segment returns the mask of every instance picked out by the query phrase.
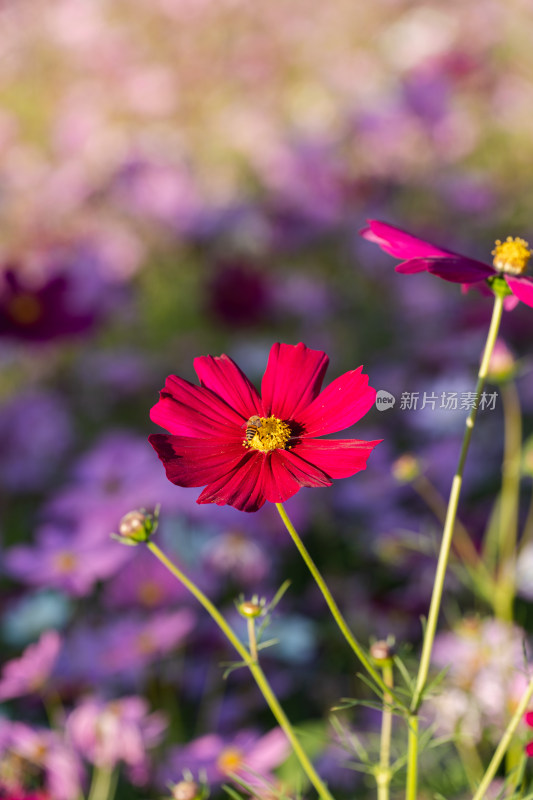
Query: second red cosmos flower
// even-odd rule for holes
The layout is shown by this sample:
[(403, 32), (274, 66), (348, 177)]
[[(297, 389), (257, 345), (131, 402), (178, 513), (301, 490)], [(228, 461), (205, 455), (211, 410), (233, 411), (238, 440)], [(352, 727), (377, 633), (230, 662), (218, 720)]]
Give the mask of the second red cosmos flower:
[(251, 512), (258, 510), (265, 502), (284, 502), (303, 487), (330, 486), (333, 479), (348, 477), (365, 468), (368, 457), (378, 441), (342, 440), (322, 440), (315, 437), (343, 430), (357, 422), (374, 404), (376, 391), (368, 385), (368, 376), (362, 373), (362, 367), (342, 375), (321, 391), (322, 383), (329, 359), (324, 352), (312, 350), (302, 344), (292, 345), (276, 343), (272, 346), (260, 393), (229, 356), (195, 358), (194, 366), (200, 382), (199, 387), (177, 376), (169, 376), (158, 402), (151, 410), (151, 419), (171, 433), (150, 435), (149, 440), (164, 465), (168, 479), (181, 487), (206, 487), (199, 496), (197, 503), (229, 504), (240, 510)]

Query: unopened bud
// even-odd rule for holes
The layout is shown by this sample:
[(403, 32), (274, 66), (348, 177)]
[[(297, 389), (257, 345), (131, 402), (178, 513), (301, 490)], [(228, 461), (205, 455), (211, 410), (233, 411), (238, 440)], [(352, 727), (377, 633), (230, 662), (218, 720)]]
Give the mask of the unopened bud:
[(262, 606), (256, 602), (250, 601), (244, 601), (238, 605), (238, 610), (241, 615), (246, 618), (251, 619), (259, 617), (262, 612)]
[(202, 793), (200, 786), (194, 780), (182, 780), (176, 784), (172, 789), (172, 796), (173, 800), (195, 800), (201, 797)]
[(392, 472), (395, 479), (400, 483), (410, 483), (416, 479), (421, 473), (421, 466), (419, 460), (411, 454), (407, 453), (398, 458), (392, 465)]
[(384, 640), (378, 640), (371, 645), (370, 650), (370, 654), (378, 666), (382, 666), (391, 661), (393, 653), (393, 650), (390, 644)]
[(500, 382), (508, 380), (514, 376), (515, 370), (515, 360), (511, 351), (501, 339), (497, 339), (490, 360), (488, 370), (488, 378), (495, 382)]
[(111, 534), (112, 537), (125, 544), (134, 545), (148, 541), (157, 528), (158, 523), (159, 507), (157, 507), (153, 514), (147, 512), (143, 509), (130, 511), (123, 516), (119, 524), (119, 534)]

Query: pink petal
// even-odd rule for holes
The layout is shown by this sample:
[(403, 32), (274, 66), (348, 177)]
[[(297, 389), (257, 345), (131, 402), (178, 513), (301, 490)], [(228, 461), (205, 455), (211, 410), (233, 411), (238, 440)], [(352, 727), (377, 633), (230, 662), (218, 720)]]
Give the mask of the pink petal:
[(396, 267), (396, 271), (403, 274), (412, 274), (426, 271), (450, 282), (469, 284), (482, 281), (495, 274), (491, 267), (482, 263), (466, 257), (456, 256), (458, 257), (432, 258), (418, 258), (401, 263)]
[(242, 446), (242, 440), (237, 443), (193, 438), (162, 434), (154, 434), (148, 437), (150, 443), (156, 451), (165, 468), (167, 478), (176, 485), (187, 487), (201, 487), (223, 478), (251, 458), (252, 454)]
[(507, 283), (512, 292), (517, 298), (528, 306), (533, 307), (533, 279), (529, 277), (525, 276), (516, 277), (506, 276)]
[(526, 745), (525, 750), (526, 754), (531, 757), (532, 755), (533, 757), (533, 742), (531, 742)]
[(370, 441), (352, 440), (328, 440), (303, 438), (293, 449), (291, 453), (308, 463), (315, 466), (332, 479), (349, 477), (366, 468), (367, 459), (374, 448), (381, 440)]
[(527, 725), (531, 727), (533, 727), (533, 711), (528, 711), (524, 716), (524, 720)]
[(225, 438), (242, 439), (244, 435), (245, 424), (248, 417), (238, 413), (209, 389), (195, 385), (177, 376), (171, 375), (166, 380), (165, 387), (160, 393), (160, 399), (152, 408), (150, 414), (152, 421), (176, 435), (207, 437), (217, 436)]
[(276, 343), (271, 349), (267, 366), (262, 382), (262, 396), (265, 416), (275, 415), (284, 420), (297, 418), (300, 412), (312, 402), (320, 391), (329, 360), (325, 352), (308, 349), (304, 344), (292, 345)]
[(262, 416), (262, 408), (261, 399), (256, 389), (232, 359), (225, 355), (219, 357), (207, 356), (199, 357), (194, 360), (195, 369), (201, 384), (214, 392), (241, 415), (247, 419), (254, 415)]
[(361, 231), (360, 235), (364, 238), (377, 244), (388, 253), (400, 259), (414, 259), (422, 257), (449, 256), (455, 256), (453, 252), (436, 246), (426, 241), (413, 236), (399, 228), (377, 220), (368, 220), (369, 226)]
[(256, 451), (252, 452), (247, 451), (248, 458), (223, 475), (209, 483), (196, 501), (200, 504), (213, 503), (220, 505), (230, 505), (242, 511), (253, 512), (258, 510), (264, 503), (266, 499), (260, 478), (263, 455)]
[(291, 750), (289, 743), (285, 734), (280, 728), (275, 728), (270, 731), (255, 743), (254, 748), (245, 756), (245, 763), (248, 768), (257, 773), (261, 774), (277, 767), (287, 758)]
[(301, 487), (319, 487), (330, 486), (332, 482), (322, 470), (298, 457), (293, 451), (276, 450), (265, 457), (261, 476), (265, 497), (270, 503), (283, 502), (293, 496)]
[(301, 412), (297, 418), (298, 424), (302, 425), (306, 436), (321, 435), (343, 430), (357, 422), (372, 406), (375, 401), (376, 391), (368, 385), (368, 376), (362, 373), (363, 367), (343, 374), (326, 387), (310, 405)]

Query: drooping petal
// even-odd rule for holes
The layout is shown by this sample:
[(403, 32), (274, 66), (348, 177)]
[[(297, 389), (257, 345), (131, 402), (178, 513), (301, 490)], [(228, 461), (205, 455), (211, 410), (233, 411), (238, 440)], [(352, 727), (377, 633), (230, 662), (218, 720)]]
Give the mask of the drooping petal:
[(533, 727), (533, 711), (528, 711), (524, 716), (524, 720), (527, 725), (531, 727)]
[(238, 464), (226, 473), (209, 483), (197, 499), (198, 504), (215, 503), (219, 505), (230, 505), (240, 510), (248, 512), (255, 512), (263, 505), (266, 499), (260, 477), (264, 456), (256, 451), (247, 451), (247, 457), (243, 462)]
[(223, 478), (251, 458), (252, 454), (242, 447), (242, 442), (231, 443), (214, 440), (193, 438), (163, 434), (154, 434), (149, 436), (150, 443), (156, 451), (165, 468), (167, 478), (174, 484), (185, 487), (201, 487)]
[(440, 258), (417, 258), (401, 263), (395, 268), (397, 272), (404, 274), (412, 274), (426, 271), (450, 282), (469, 284), (482, 281), (494, 274), (494, 270), (490, 266), (469, 258), (460, 256)]
[(364, 238), (377, 244), (384, 250), (395, 257), (408, 260), (426, 257), (450, 256), (454, 257), (456, 254), (412, 235), (399, 228), (377, 220), (368, 220), (368, 227), (360, 231), (360, 235)]
[(215, 437), (238, 439), (242, 440), (245, 423), (248, 418), (238, 413), (209, 389), (195, 385), (175, 375), (167, 377), (164, 389), (160, 393), (160, 399), (152, 408), (150, 414), (151, 420), (173, 434), (184, 436)]
[(533, 308), (533, 278), (526, 276), (517, 277), (506, 275), (506, 281), (513, 294), (516, 297), (527, 305)]
[(368, 458), (373, 449), (381, 440), (370, 441), (352, 440), (328, 440), (303, 438), (290, 452), (294, 455), (323, 471), (329, 477), (333, 479), (350, 477), (357, 472), (365, 469)]
[(264, 415), (268, 417), (272, 414), (284, 420), (297, 419), (300, 412), (310, 404), (319, 393), (329, 360), (325, 353), (307, 348), (304, 344), (292, 345), (275, 343), (271, 349), (267, 366), (262, 382), (262, 395)]
[(533, 757), (533, 742), (529, 742), (526, 746), (525, 749), (526, 754), (531, 757), (532, 755)]
[(262, 416), (262, 406), (259, 394), (253, 385), (232, 359), (223, 354), (219, 357), (207, 356), (198, 357), (194, 361), (194, 366), (201, 385), (211, 390), (246, 419), (254, 415)]
[(336, 379), (325, 388), (311, 404), (300, 413), (296, 420), (302, 426), (305, 436), (316, 436), (343, 430), (357, 422), (372, 406), (375, 401), (376, 391), (368, 385), (368, 376), (362, 373), (362, 366), (357, 369), (346, 373)]
[(328, 476), (319, 468), (299, 458), (293, 451), (283, 450), (275, 450), (266, 457), (264, 461), (261, 477), (266, 498), (270, 502), (283, 502), (293, 496), (301, 487), (319, 487), (330, 486), (332, 482)]

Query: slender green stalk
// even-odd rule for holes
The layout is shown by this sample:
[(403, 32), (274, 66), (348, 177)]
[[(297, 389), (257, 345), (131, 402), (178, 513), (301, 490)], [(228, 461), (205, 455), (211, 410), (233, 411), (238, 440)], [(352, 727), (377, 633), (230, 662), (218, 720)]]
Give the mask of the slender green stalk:
[(95, 767), (93, 774), (88, 800), (112, 800), (116, 783), (116, 773), (112, 768), (104, 767)]
[(193, 582), (161, 551), (157, 545), (150, 541), (146, 545), (159, 560), (191, 593), (200, 603), (216, 623), (241, 657), (252, 674), (271, 711), (290, 742), (292, 748), (309, 780), (323, 800), (333, 800), (332, 796), (316, 772), (295, 734), (291, 724), (269, 684), (262, 670), (235, 633), (215, 606)]
[[(353, 651), (374, 681), (386, 695), (391, 692), (378, 672), (373, 666), (362, 648), (349, 628), (332, 595), (325, 581), (306, 548), (281, 503), (275, 503), (276, 507), (291, 537), (319, 588), (331, 612), (333, 617), (344, 637)], [(403, 705), (402, 701), (392, 693), (395, 700)]]
[(477, 790), (473, 796), (472, 800), (483, 800), (490, 785), (495, 776), (498, 769), (509, 746), (516, 730), (524, 714), (533, 694), (533, 677), (532, 677), (501, 739), (490, 763), (479, 785)]
[[(413, 718), (418, 711), (422, 700), (424, 688), (427, 680), (440, 609), (444, 585), (462, 485), (464, 468), (475, 423), (480, 399), (488, 372), (490, 360), (498, 333), (503, 309), (503, 297), (496, 293), (489, 330), (479, 370), (472, 408), (467, 418), (457, 469), (453, 480), (449, 498), (433, 589), (424, 637), (420, 662), (411, 707)], [(416, 800), (418, 745), (418, 735), (414, 733), (410, 723), (409, 728), (406, 800)]]
[(418, 768), (418, 718), (415, 714), (408, 717), (408, 742), (407, 765), (406, 800), (417, 800)]
[(247, 621), (247, 627), (249, 643), (249, 649), (251, 658), (254, 662), (258, 662), (257, 638), (256, 634), (255, 623), (255, 619), (249, 618)]
[(457, 469), (452, 484), (448, 505), (431, 601), (424, 638), (422, 652), (411, 710), (416, 713), (420, 704), (423, 690), (427, 679), (442, 597), (444, 583), (461, 490), (465, 463), (477, 414), (479, 402), (485, 383), (490, 360), (499, 329), (503, 307), (503, 298), (496, 294), (494, 302), (492, 317), (478, 376), (474, 402), (466, 421), (464, 435)]
[(519, 397), (514, 383), (508, 382), (502, 389), (504, 428), (504, 454), (502, 468), (502, 483), (499, 512), (498, 573), (496, 591), (494, 595), (494, 607), (496, 616), (506, 622), (511, 622), (513, 617), (513, 607), (515, 594), (516, 550), (518, 531), (518, 518), (522, 445), (522, 423)]
[[(390, 757), (392, 726), (392, 712), (390, 706), (392, 699), (388, 692), (383, 699), (383, 706), (380, 745), (380, 761), (378, 770), (376, 775), (377, 787), (377, 796), (378, 800), (389, 800), (389, 790), (391, 778)], [(383, 679), (385, 684), (392, 689), (393, 685), (393, 672), (392, 661), (387, 661), (382, 668)]]

